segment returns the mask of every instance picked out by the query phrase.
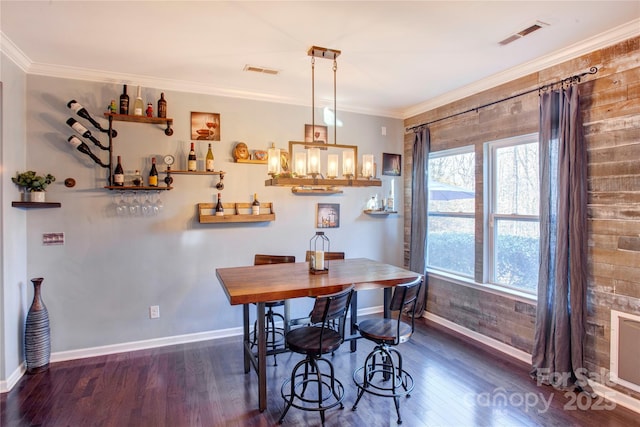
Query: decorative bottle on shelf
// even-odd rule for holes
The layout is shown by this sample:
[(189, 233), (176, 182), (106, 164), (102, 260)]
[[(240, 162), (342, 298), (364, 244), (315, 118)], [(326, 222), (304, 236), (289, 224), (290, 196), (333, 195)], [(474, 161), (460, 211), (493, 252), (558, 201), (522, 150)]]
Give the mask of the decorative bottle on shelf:
[(156, 158), (152, 156), (152, 165), (149, 173), (148, 184), (149, 186), (156, 187), (158, 186), (158, 174), (156, 166)]
[(206, 156), (206, 171), (213, 172), (214, 170), (214, 157), (211, 146), (211, 142), (208, 145), (208, 150)]
[(157, 114), (159, 118), (166, 118), (167, 116), (167, 103), (164, 97), (164, 93), (161, 93), (161, 96), (157, 103)]
[[(110, 131), (102, 127), (100, 123), (93, 119), (87, 110), (79, 103), (75, 100), (72, 100), (67, 103), (68, 108), (72, 109), (77, 115), (89, 121), (94, 127), (102, 132), (107, 133)], [(112, 137), (116, 137), (117, 133), (113, 128), (111, 132)]]
[(49, 366), (51, 346), (50, 341), (50, 329), (48, 311), (41, 298), (41, 285), (44, 279), (42, 278), (35, 278), (31, 280), (34, 286), (34, 297), (26, 318), (24, 343), (27, 373), (32, 374), (42, 372), (47, 370)]
[(218, 193), (217, 199), (217, 203), (215, 209), (215, 216), (224, 216), (224, 210), (223, 205), (221, 201), (221, 193)]
[(133, 186), (143, 186), (143, 180), (142, 175), (141, 175), (139, 170), (135, 170), (134, 177), (133, 175), (132, 182)]
[(117, 156), (117, 163), (113, 173), (113, 186), (124, 186), (124, 172), (123, 168), (121, 164), (121, 156)]
[(128, 115), (129, 113), (129, 97), (127, 93), (127, 84), (123, 85), (123, 92), (120, 96), (120, 100), (119, 113), (122, 115)]
[(255, 215), (260, 215), (260, 203), (257, 198), (257, 193), (254, 193), (254, 196), (252, 204), (252, 214)]
[(386, 202), (386, 210), (389, 211), (393, 212), (395, 210), (394, 199), (394, 190), (392, 186), (389, 192), (389, 195)]
[(190, 150), (188, 156), (187, 170), (190, 171), (196, 171), (197, 169), (197, 161), (194, 144), (192, 141), (191, 144)]
[(69, 118), (66, 122), (69, 126), (75, 130), (79, 135), (92, 141), (95, 145), (104, 150), (108, 150), (108, 148), (100, 143), (100, 141), (95, 138), (89, 130), (80, 123), (73, 118)]
[(139, 86), (138, 85), (136, 98), (134, 102), (133, 115), (138, 116), (142, 116), (144, 111), (144, 104), (141, 95), (141, 86)]

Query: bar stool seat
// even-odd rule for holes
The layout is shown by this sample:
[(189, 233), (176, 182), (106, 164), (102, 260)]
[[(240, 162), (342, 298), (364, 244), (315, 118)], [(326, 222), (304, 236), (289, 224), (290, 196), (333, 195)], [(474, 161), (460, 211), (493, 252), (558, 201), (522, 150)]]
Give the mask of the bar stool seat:
[[(400, 397), (409, 396), (415, 385), (412, 376), (404, 369), (402, 355), (395, 347), (399, 344), (408, 341), (414, 330), (415, 303), (422, 283), (421, 277), (410, 282), (396, 286), (389, 307), (390, 311), (395, 313), (395, 318), (366, 319), (358, 324), (358, 329), (362, 337), (376, 343), (374, 349), (368, 354), (362, 367), (357, 368), (353, 374), (353, 380), (358, 388), (358, 395), (352, 409), (356, 410), (358, 403), (365, 392), (378, 396), (393, 398), (397, 415), (397, 423), (402, 424), (400, 412)], [(402, 313), (408, 314), (411, 319), (410, 325), (402, 320)]]
[(282, 383), (281, 393), (286, 405), (279, 420), (282, 424), (287, 413), (291, 407), (307, 411), (319, 411), (323, 426), (325, 421), (325, 411), (339, 405), (343, 409), (344, 389), (343, 385), (335, 376), (335, 372), (332, 362), (321, 356), (337, 350), (344, 340), (344, 322), (353, 291), (353, 286), (339, 293), (317, 297), (311, 315), (311, 325), (291, 330), (286, 335), (286, 340), (289, 350), (307, 356), (295, 365), (289, 378)]

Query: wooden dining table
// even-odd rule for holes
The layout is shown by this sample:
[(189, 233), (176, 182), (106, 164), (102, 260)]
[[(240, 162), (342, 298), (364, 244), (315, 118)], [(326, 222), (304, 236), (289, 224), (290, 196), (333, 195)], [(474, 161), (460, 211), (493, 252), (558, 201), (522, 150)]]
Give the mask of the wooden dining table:
[[(323, 274), (310, 274), (309, 264), (305, 262), (222, 268), (216, 269), (216, 275), (231, 305), (243, 305), (243, 324), (244, 370), (248, 374), (252, 364), (258, 375), (258, 389), (259, 411), (264, 411), (267, 407), (266, 359), (267, 355), (265, 328), (265, 302), (287, 300), (303, 297), (315, 297), (341, 291), (353, 285), (356, 292), (351, 300), (350, 339), (356, 338), (357, 308), (357, 291), (376, 289), (385, 289), (385, 311), (393, 287), (412, 280), (422, 275), (403, 268), (365, 258), (350, 259), (330, 261), (328, 272)], [(250, 304), (255, 304), (257, 320), (257, 354), (252, 351), (249, 328), (249, 312)], [(288, 309), (285, 308), (285, 332), (289, 325)], [(351, 340), (351, 350), (356, 351), (356, 340)]]

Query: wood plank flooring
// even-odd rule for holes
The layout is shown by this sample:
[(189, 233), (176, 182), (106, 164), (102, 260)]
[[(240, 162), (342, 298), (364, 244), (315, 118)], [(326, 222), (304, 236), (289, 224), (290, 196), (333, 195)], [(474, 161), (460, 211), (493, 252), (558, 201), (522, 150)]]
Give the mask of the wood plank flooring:
[[(254, 372), (244, 375), (240, 336), (211, 341), (56, 363), (45, 373), (23, 377), (12, 391), (1, 396), (0, 427), (32, 426), (134, 426), (138, 427), (227, 426), (276, 426), (283, 406), (280, 391), (281, 384), (301, 355), (288, 353), (278, 355), (278, 366), (273, 366), (273, 357), (268, 357), (268, 409), (261, 414), (257, 409), (257, 377)], [(580, 426), (621, 427), (640, 426), (640, 415), (621, 407), (609, 408), (610, 403), (575, 399), (547, 386), (538, 386), (529, 378), (527, 365), (480, 346), (422, 319), (412, 339), (398, 347), (405, 357), (405, 366), (417, 382), (411, 397), (401, 400), (403, 426), (442, 426), (446, 427), (483, 426)], [(351, 353), (348, 345), (343, 345), (332, 358), (338, 376), (346, 387), (345, 409), (327, 410), (326, 426), (358, 426), (377, 427), (397, 425), (393, 400), (365, 394), (355, 411), (350, 410), (358, 392), (350, 375), (361, 364), (373, 344), (359, 339), (357, 352)], [(320, 426), (319, 413), (305, 413), (292, 407), (285, 420), (284, 426)]]

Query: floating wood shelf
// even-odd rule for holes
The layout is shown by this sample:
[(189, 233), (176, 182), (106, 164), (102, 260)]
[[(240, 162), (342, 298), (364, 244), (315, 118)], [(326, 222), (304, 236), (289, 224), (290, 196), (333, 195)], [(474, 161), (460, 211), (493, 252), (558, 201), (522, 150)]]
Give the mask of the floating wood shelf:
[(149, 186), (106, 186), (103, 188), (111, 190), (130, 191), (159, 191), (170, 190), (174, 188), (170, 186), (159, 186), (155, 187)]
[(226, 173), (223, 171), (194, 171), (180, 170), (176, 170), (170, 169), (172, 170), (168, 170), (165, 172), (172, 174), (194, 175), (223, 175)]
[(379, 210), (364, 210), (363, 212), (366, 214), (374, 216), (387, 216), (390, 214), (397, 214), (397, 211)]
[(173, 130), (171, 127), (173, 123), (173, 118), (167, 118), (151, 117), (143, 116), (127, 115), (108, 113), (104, 113), (104, 116), (109, 119), (110, 125), (110, 133), (111, 131), (111, 123), (113, 120), (118, 121), (133, 122), (137, 123), (160, 124), (165, 124), (166, 128), (164, 132), (167, 136), (173, 135)]
[(29, 209), (34, 208), (61, 208), (61, 202), (22, 202), (14, 201), (12, 203), (12, 207), (25, 208)]
[(299, 187), (292, 187), (291, 189), (292, 193), (297, 194), (303, 195), (310, 194), (340, 194), (344, 192), (340, 189), (334, 188), (329, 188)]
[(225, 211), (224, 216), (215, 216), (215, 203), (198, 203), (199, 219), (199, 223), (238, 223), (261, 222), (267, 222), (276, 220), (272, 202), (260, 203), (260, 215), (251, 215), (252, 203), (223, 203), (223, 207)]
[(381, 187), (381, 179), (325, 179), (303, 178), (273, 178), (265, 180), (265, 186), (283, 186), (306, 187), (317, 187), (321, 186), (332, 187)]
[(263, 160), (245, 159), (238, 159), (234, 161), (237, 163), (256, 164), (264, 164), (266, 165), (268, 161), (267, 160)]

